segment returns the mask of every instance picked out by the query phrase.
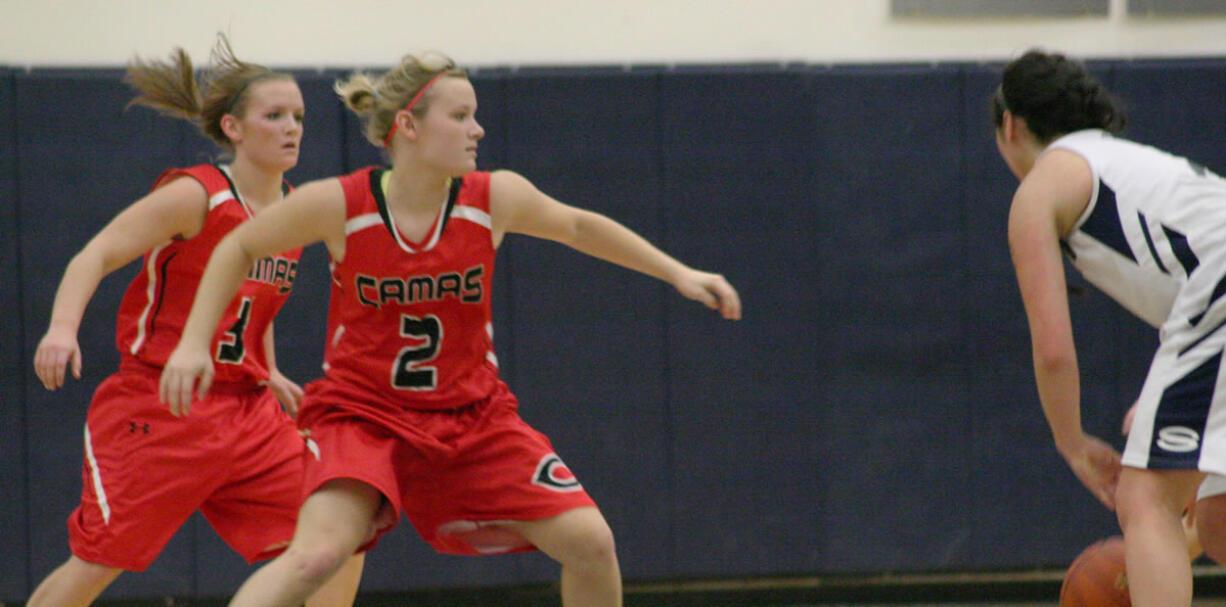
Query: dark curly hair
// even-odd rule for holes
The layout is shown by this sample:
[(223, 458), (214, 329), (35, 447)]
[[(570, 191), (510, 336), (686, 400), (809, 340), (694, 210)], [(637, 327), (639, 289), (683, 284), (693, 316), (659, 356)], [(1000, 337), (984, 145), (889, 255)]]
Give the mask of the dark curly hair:
[(1121, 133), (1127, 124), (1127, 118), (1121, 105), (1088, 71), (1084, 65), (1061, 54), (1030, 50), (1004, 67), (1000, 85), (991, 99), (992, 118), (996, 127), (1001, 127), (1005, 110), (1025, 119), (1027, 127), (1043, 143), (1049, 142), (1064, 134), (1085, 129), (1100, 129), (1116, 134)]

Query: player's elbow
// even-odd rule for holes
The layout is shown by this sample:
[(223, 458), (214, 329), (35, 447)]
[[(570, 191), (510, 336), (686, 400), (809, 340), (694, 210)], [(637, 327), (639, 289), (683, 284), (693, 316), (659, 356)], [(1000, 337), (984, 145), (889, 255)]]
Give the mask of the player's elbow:
[(1063, 348), (1046, 348), (1036, 344), (1033, 356), (1033, 360), (1036, 372), (1046, 375), (1063, 373), (1076, 369), (1076, 358), (1072, 352)]
[(560, 236), (565, 239), (559, 242), (577, 248), (581, 248), (583, 244), (599, 240), (601, 236), (609, 233), (614, 222), (603, 215), (589, 211), (576, 209), (574, 214), (564, 224)]
[(222, 239), (215, 248), (211, 256), (210, 264), (222, 265), (225, 269), (235, 272), (249, 268), (254, 262), (257, 256), (253, 253), (250, 247), (244, 243), (240, 230), (235, 230)]

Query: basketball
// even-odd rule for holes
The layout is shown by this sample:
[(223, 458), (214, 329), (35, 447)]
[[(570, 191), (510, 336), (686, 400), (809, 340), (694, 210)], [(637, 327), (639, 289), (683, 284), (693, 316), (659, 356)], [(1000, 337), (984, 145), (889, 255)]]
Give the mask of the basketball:
[(1061, 607), (1131, 607), (1125, 571), (1125, 554), (1123, 537), (1113, 536), (1090, 545), (1077, 556), (1066, 572), (1060, 593), (1059, 603)]

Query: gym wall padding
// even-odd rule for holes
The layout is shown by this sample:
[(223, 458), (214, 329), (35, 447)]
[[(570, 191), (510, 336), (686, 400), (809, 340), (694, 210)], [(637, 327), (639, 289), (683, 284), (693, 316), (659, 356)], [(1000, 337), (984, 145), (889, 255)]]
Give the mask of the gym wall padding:
[(23, 347), (23, 325), (17, 318), (24, 292), (18, 287), (21, 273), (18, 239), (20, 229), (17, 190), (18, 179), (17, 162), (15, 70), (0, 69), (0, 308), (9, 320), (0, 323), (0, 448), (0, 491), (4, 506), (0, 508), (0, 535), (8, 547), (0, 556), (0, 597), (24, 596), (28, 593), (29, 519), (26, 494), (27, 478), (25, 429), (23, 423), (26, 386), (25, 381), (28, 365)]
[[(722, 273), (740, 290), (746, 317), (732, 324), (653, 278), (591, 259), (562, 245), (511, 235), (503, 244), (495, 277), (495, 342), (503, 376), (520, 399), (522, 415), (547, 436), (597, 501), (613, 529), (627, 579), (1060, 568), (1095, 538), (1118, 532), (1113, 516), (1080, 487), (1053, 448), (1035, 393), (1027, 329), (1005, 242), (1005, 223), (1015, 180), (997, 154), (987, 108), (1000, 65), (762, 65), (483, 69), (473, 72), (485, 134), (478, 165), (516, 170), (558, 200), (613, 217), (693, 267)], [(130, 97), (118, 70), (0, 70), (0, 256), (5, 310), (0, 419), (1, 533), (10, 549), (0, 560), (0, 600), (21, 600), (67, 553), (65, 522), (81, 491), (81, 427), (92, 389), (115, 368), (114, 314), (135, 264), (104, 280), (81, 325), (85, 377), (52, 394), (40, 387), (29, 361), (45, 328), (56, 285), (70, 257), (119, 210), (145, 193), (162, 168), (207, 160), (216, 153), (190, 126), (142, 108), (122, 110)], [(1226, 81), (1226, 59), (1091, 63), (1133, 112), (1129, 134), (1226, 172), (1226, 124), (1217, 100)], [(1156, 342), (1156, 333), (1088, 286), (1071, 301), (1083, 378), (1084, 425), (1119, 448), (1119, 422), (1137, 393)], [(557, 567), (542, 554), (475, 558), (436, 555), (404, 520), (370, 555), (362, 589), (367, 592), (544, 582), (556, 579)], [(196, 515), (148, 572), (123, 576), (104, 597), (211, 597), (229, 594), (251, 571)], [(308, 107), (303, 154), (290, 178), (295, 184), (384, 161), (329, 89), (340, 72), (298, 73)], [(277, 322), (278, 365), (300, 382), (318, 377), (329, 283), (326, 252), (317, 244), (305, 253), (294, 294)]]
[(828, 392), (820, 358), (832, 353), (822, 334), (809, 328), (833, 311), (818, 303), (832, 269), (824, 252), (837, 228), (822, 211), (841, 195), (821, 191), (816, 166), (831, 160), (819, 147), (824, 136), (814, 130), (821, 112), (818, 76), (808, 70), (731, 68), (686, 70), (661, 79), (661, 142), (663, 173), (659, 242), (680, 259), (700, 268), (721, 272), (740, 290), (746, 318), (734, 324), (670, 291), (665, 292), (666, 393), (669, 397), (669, 435), (673, 459), (670, 518), (674, 526), (671, 555), (675, 575), (698, 576), (735, 568), (745, 574), (798, 571), (821, 563), (826, 549), (817, 524), (830, 506), (825, 496), (830, 446), (822, 438)]

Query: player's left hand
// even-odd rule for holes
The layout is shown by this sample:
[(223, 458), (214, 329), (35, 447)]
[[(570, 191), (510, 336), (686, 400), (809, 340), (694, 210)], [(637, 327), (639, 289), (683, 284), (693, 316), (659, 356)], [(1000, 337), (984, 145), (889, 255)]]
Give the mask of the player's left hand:
[(271, 390), (290, 417), (296, 418), (304, 392), (300, 386), (275, 369), (271, 371), (269, 379), (260, 383)]
[(741, 303), (737, 292), (722, 275), (689, 269), (675, 280), (674, 286), (683, 296), (700, 302), (712, 309), (719, 311), (723, 318), (731, 320), (739, 320), (741, 316)]

